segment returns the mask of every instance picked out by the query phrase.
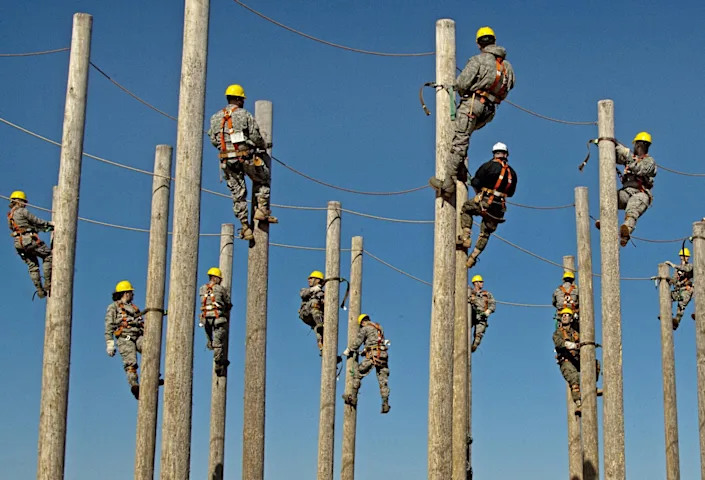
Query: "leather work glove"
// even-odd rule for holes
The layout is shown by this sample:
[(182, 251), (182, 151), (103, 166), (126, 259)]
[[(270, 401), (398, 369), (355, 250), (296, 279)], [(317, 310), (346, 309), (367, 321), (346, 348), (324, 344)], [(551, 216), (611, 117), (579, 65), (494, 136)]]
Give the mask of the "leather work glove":
[(347, 348), (343, 351), (342, 355), (346, 357), (350, 357), (352, 354), (349, 348)]
[(578, 344), (574, 343), (575, 342), (566, 341), (564, 345), (566, 349), (573, 350), (579, 349), (578, 348)]
[(106, 343), (106, 350), (107, 354), (112, 358), (115, 354), (116, 349), (115, 348), (115, 344), (114, 340), (108, 340)]

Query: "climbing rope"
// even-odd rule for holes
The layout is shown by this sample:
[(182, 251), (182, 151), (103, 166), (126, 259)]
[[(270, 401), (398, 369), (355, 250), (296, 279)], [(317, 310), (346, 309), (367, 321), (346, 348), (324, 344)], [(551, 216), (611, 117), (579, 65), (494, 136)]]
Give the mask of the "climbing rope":
[(390, 57), (417, 57), (434, 55), (436, 52), (412, 53), (388, 53), (364, 50), (350, 47), (326, 41), (302, 32), (277, 21), (253, 9), (239, 0), (234, 0), (234, 2), (263, 19), (300, 36), (326, 45), (345, 50), (363, 54)]
[(22, 57), (35, 56), (51, 54), (70, 50), (69, 46), (64, 48), (44, 51), (31, 52), (23, 53), (0, 53), (0, 57)]

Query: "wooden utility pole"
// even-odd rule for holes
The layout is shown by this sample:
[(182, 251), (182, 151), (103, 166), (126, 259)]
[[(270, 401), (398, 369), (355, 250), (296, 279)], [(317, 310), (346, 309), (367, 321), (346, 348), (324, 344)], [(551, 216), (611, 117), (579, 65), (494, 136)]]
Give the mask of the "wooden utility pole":
[(625, 456), (622, 357), (620, 259), (618, 223), (615, 144), (605, 138), (614, 138), (614, 104), (612, 100), (602, 100), (598, 102), (599, 172), (600, 194), (600, 235), (602, 280), (601, 285), (604, 380), (603, 415), (605, 480), (626, 480)]
[(168, 225), (171, 181), (172, 147), (167, 145), (158, 145), (156, 149), (154, 170), (151, 217), (147, 271), (145, 328), (142, 342), (142, 363), (140, 389), (140, 398), (138, 405), (135, 463), (135, 480), (153, 480), (156, 442), (159, 390), (159, 383), (162, 341), (163, 317), (167, 263)]
[[(576, 405), (572, 398), (570, 386), (566, 384), (567, 414), (568, 436), (569, 470), (569, 478), (572, 480), (582, 480), (583, 464), (583, 450), (581, 434), (580, 416), (576, 415), (575, 409)], [(564, 270), (568, 271), (575, 272), (575, 260), (573, 256), (563, 256), (563, 263)]]
[(696, 221), (693, 225), (694, 273), (695, 321), (697, 367), (698, 393), (699, 433), (700, 444), (701, 478), (705, 478), (705, 223)]
[(73, 16), (73, 24), (58, 184), (59, 195), (53, 211), (54, 226), (53, 267), (51, 286), (51, 301), (47, 301), (39, 427), (37, 480), (59, 480), (64, 478), (64, 470), (69, 382), (72, 318), (73, 286), (81, 169), (84, 137), (85, 118), (92, 29), (92, 15), (78, 13)]
[(188, 480), (190, 471), (190, 451), (192, 416), (192, 389), (194, 326), (196, 300), (200, 215), (203, 132), (209, 15), (209, 0), (185, 0), (183, 48), (177, 131), (176, 170), (171, 266), (169, 285), (168, 318), (165, 364), (164, 406), (160, 478), (164, 480)]
[(340, 201), (328, 201), (326, 237), (326, 280), (324, 304), (324, 333), (322, 355), (320, 409), (318, 451), (318, 480), (333, 480), (334, 462), (334, 437), (335, 421), (337, 346), (338, 345), (339, 297), (341, 218), (342, 213)]
[[(592, 254), (590, 229), (591, 225), (587, 187), (576, 187), (575, 192), (575, 199), (578, 263), (579, 267), (578, 277), (579, 295), (580, 340), (584, 342), (595, 342), (594, 300)], [(596, 348), (594, 344), (584, 345), (580, 350), (581, 384), (581, 394), (582, 398), (581, 417), (583, 456), (583, 480), (599, 480), (599, 449), (596, 386)]]
[[(269, 259), (269, 223), (258, 222), (254, 227), (254, 239), (250, 244), (248, 255), (248, 274), (245, 341), (244, 407), (242, 479), (264, 480), (266, 378), (267, 318)], [(255, 101), (255, 117), (265, 141), (272, 143), (273, 121), (273, 107), (271, 101)], [(251, 206), (251, 219), (254, 214), (257, 202), (253, 191)], [(264, 159), (271, 173), (271, 148)]]
[[(433, 290), (430, 335), (430, 345), (428, 437), (428, 480), (447, 480), (452, 478), (453, 465), (452, 432), (453, 410), (453, 356), (455, 297), (456, 202), (454, 196), (447, 201), (438, 195), (435, 200), (434, 261)], [(450, 175), (449, 165), (453, 128), (450, 117), (450, 104), (456, 100), (443, 88), (436, 88), (436, 165), (435, 176), (442, 180)], [(451, 86), (455, 81), (456, 56), (455, 47), (455, 22), (450, 19), (439, 19), (436, 23), (436, 85)]]
[[(455, 306), (453, 356), (453, 412), (452, 435), (452, 480), (466, 480), (468, 474), (470, 443), (470, 424), (469, 419), (470, 411), (469, 396), (470, 382), (469, 369), (470, 355), (469, 330), (472, 326), (467, 324), (469, 319), (468, 298), (468, 270), (466, 266), (468, 250), (459, 245), (455, 252)], [(456, 205), (461, 205), (468, 199), (468, 187), (463, 181), (457, 180), (456, 185)], [(456, 232), (461, 232), (460, 215), (460, 209), (457, 211)], [(464, 167), (468, 167), (466, 159)]]
[(671, 291), (669, 280), (670, 269), (667, 264), (661, 263), (658, 267), (661, 339), (664, 406), (665, 448), (666, 458), (666, 480), (680, 480), (678, 427), (677, 414), (675, 360), (673, 337)]
[[(224, 462), (226, 418), (227, 384), (227, 370), (225, 375), (219, 378), (213, 370), (212, 375), (212, 391), (210, 425), (209, 471), (208, 476), (209, 480), (224, 480)], [(222, 275), (222, 280), (221, 284), (228, 292), (232, 298), (233, 245), (234, 239), (234, 224), (222, 224), (221, 228), (219, 265)], [(224, 350), (225, 359), (228, 359), (229, 341), (229, 333), (232, 317), (229, 317)]]
[[(361, 312), (362, 271), (363, 261), (363, 237), (357, 236), (352, 238), (351, 254), (350, 287), (350, 301), (348, 317), (348, 346), (357, 337), (359, 329), (357, 319)], [(345, 406), (344, 413), (341, 480), (354, 480), (355, 460), (356, 425), (356, 417), (357, 411), (355, 407)], [(345, 393), (349, 394), (352, 390), (352, 374), (357, 366), (357, 359), (352, 357), (346, 360), (345, 373)]]

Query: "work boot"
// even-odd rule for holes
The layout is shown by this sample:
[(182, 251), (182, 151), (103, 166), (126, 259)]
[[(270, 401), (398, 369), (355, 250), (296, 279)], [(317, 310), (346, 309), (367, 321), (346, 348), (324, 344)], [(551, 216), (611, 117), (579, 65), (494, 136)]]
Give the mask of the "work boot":
[(139, 385), (137, 384), (130, 386), (131, 392), (136, 399), (137, 400), (139, 400)]
[(213, 350), (212, 342), (209, 340), (208, 339), (206, 346), (207, 349), (209, 350)]
[(384, 398), (383, 401), (381, 411), (382, 414), (385, 414), (389, 412), (391, 408), (388, 402), (388, 399)]
[(680, 322), (680, 318), (677, 317), (677, 316), (672, 318), (673, 331), (677, 330), (678, 327)]
[(582, 405), (581, 400), (576, 400), (575, 403), (575, 411), (576, 415), (580, 415), (581, 413), (581, 407)]
[(471, 245), (471, 235), (472, 231), (469, 227), (462, 228), (462, 233), (458, 237), (456, 241), (456, 245), (461, 246), (467, 250)]
[(46, 292), (43, 288), (39, 287), (38, 289), (37, 287), (36, 293), (39, 298), (42, 299), (46, 297)]
[(624, 247), (626, 246), (630, 239), (630, 233), (631, 233), (629, 228), (626, 224), (622, 224), (619, 231), (620, 235), (620, 244), (623, 248)]
[(479, 346), (479, 342), (473, 342), (473, 343), (471, 347), (471, 352), (475, 352)]
[(475, 265), (477, 261), (477, 257), (478, 257), (480, 253), (476, 248), (469, 257), (466, 263), (467, 268), (470, 269)]
[(342, 397), (344, 401), (344, 403), (353, 407), (357, 407), (357, 397), (352, 394), (343, 394)]
[(342, 358), (339, 354), (336, 358), (336, 364), (340, 364), (342, 362)]
[(694, 321), (696, 319), (695, 317), (695, 313), (693, 313), (692, 312), (691, 317)]
[(249, 241), (254, 239), (254, 235), (252, 229), (246, 223), (242, 223), (242, 227), (239, 231), (239, 238), (244, 240)]
[(230, 364), (230, 361), (226, 360), (227, 361), (223, 364), (216, 365), (215, 369), (214, 370), (216, 374), (216, 376), (220, 377), (225, 376), (226, 370), (227, 372), (227, 368)]
[(451, 177), (447, 177), (442, 181), (434, 176), (429, 179), (429, 183), (433, 189), (437, 192), (438, 195), (443, 195), (447, 196), (455, 192), (455, 183)]
[(603, 396), (603, 389), (599, 388), (597, 388), (596, 391), (596, 396), (599, 397)]
[(278, 223), (278, 219), (271, 215), (271, 211), (267, 209), (262, 207), (258, 207), (255, 211), (254, 216), (254, 220), (261, 222), (271, 223), (274, 224)]
[(596, 220), (595, 222), (595, 226), (599, 231), (600, 229), (600, 220)]

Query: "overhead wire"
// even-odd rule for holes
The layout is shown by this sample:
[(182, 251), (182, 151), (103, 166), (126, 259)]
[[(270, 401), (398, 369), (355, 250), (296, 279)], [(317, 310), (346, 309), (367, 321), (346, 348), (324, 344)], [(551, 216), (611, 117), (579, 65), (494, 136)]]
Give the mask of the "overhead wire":
[(0, 53), (0, 57), (21, 57), (36, 56), (57, 53), (70, 50), (70, 47), (63, 48), (43, 51), (30, 52), (20, 53)]

